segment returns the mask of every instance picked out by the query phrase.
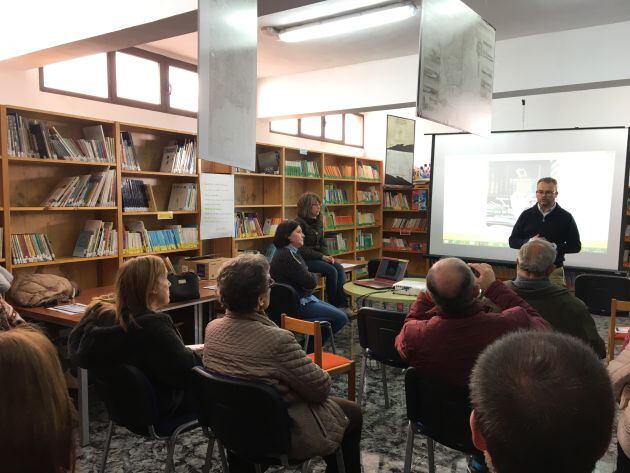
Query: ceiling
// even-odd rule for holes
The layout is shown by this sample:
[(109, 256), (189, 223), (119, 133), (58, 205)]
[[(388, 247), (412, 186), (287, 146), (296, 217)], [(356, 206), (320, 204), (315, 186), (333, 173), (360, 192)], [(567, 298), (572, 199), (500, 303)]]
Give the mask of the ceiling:
[[(284, 43), (259, 32), (258, 39), (258, 78), (303, 72), (414, 54), (418, 50), (419, 14), (404, 21), (342, 36), (299, 43)], [(626, 21), (630, 21), (630, 0), (462, 0), (497, 29), (497, 40)], [(150, 43), (141, 47), (188, 61), (197, 62), (197, 33), (191, 33)], [(260, 27), (273, 25), (277, 26), (296, 22), (297, 15), (303, 15), (323, 7), (351, 0), (328, 0), (259, 17), (258, 23)], [(392, 0), (379, 2), (390, 3)]]

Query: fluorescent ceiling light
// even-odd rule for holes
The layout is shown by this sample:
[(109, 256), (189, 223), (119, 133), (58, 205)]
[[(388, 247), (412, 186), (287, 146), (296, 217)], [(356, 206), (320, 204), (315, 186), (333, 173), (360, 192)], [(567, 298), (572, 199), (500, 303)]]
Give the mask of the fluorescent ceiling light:
[(410, 2), (405, 2), (386, 5), (388, 6), (365, 10), (329, 19), (305, 24), (284, 29), (274, 29), (278, 36), (279, 40), (286, 42), (296, 42), (329, 37), (341, 34), (354, 32), (373, 27), (396, 22), (412, 17), (416, 12), (416, 7)]

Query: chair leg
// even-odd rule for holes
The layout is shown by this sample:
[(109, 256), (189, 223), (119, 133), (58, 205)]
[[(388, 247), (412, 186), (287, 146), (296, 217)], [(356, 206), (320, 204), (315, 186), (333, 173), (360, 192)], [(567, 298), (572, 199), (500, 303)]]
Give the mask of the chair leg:
[(336, 451), (336, 457), (338, 473), (345, 473), (345, 465), (342, 450), (340, 446)]
[(210, 473), (210, 471), (215, 440), (214, 436), (211, 434), (207, 428), (204, 428), (204, 432), (208, 438), (208, 443), (206, 455), (204, 464), (202, 468), (202, 473)]
[(381, 363), (380, 362), (381, 367), (381, 371), (383, 388), (385, 405), (386, 409), (390, 407), (390, 405), (388, 393), (388, 388), (387, 381), (386, 368), (385, 364)]
[(415, 433), (415, 429), (411, 420), (410, 420), (408, 424), (406, 445), (405, 454), (404, 469), (404, 473), (411, 473), (411, 466), (413, 450), (414, 439)]
[(348, 371), (348, 399), (355, 402), (356, 396), (356, 369), (353, 361), (350, 371)]
[(217, 445), (219, 452), (221, 462), (223, 471), (223, 473), (229, 473), (229, 469), (226, 457), (225, 449), (222, 443), (218, 439), (217, 441)]
[(102, 456), (100, 469), (99, 472), (104, 473), (111, 441), (115, 427), (114, 422), (110, 420), (106, 439)]
[(367, 350), (363, 348), (363, 353), (361, 371), (361, 376), (359, 392), (358, 394), (359, 398), (359, 404), (361, 407), (366, 400), (366, 385), (367, 363)]
[(429, 473), (435, 473), (434, 447), (434, 442), (432, 438), (427, 437), (427, 453), (429, 468)]
[(174, 459), (175, 439), (171, 438), (166, 441), (167, 447), (167, 456), (165, 468), (165, 473), (174, 473)]

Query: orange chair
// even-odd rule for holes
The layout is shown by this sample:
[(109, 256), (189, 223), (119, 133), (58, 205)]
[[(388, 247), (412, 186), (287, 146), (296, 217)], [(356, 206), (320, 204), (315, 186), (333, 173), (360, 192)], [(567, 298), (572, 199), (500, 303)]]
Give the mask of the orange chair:
[(322, 339), (320, 322), (316, 321), (312, 322), (290, 317), (282, 313), (281, 322), (281, 327), (287, 330), (297, 333), (312, 336), (314, 341), (314, 353), (306, 355), (325, 371), (331, 375), (344, 374), (348, 375), (348, 399), (354, 401), (355, 399), (355, 363), (354, 361), (336, 354), (322, 351)]
[(626, 334), (616, 332), (616, 321), (617, 311), (630, 311), (630, 301), (622, 301), (612, 298), (611, 303), (610, 320), (608, 338), (608, 360), (611, 361), (615, 356), (615, 347), (619, 344), (623, 344)]

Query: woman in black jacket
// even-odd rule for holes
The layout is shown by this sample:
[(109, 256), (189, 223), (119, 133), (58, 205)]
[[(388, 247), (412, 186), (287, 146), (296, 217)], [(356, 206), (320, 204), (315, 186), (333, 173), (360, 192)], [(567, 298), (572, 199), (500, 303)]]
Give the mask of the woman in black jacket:
[(345, 282), (345, 272), (342, 266), (333, 257), (329, 255), (324, 237), (323, 223), (321, 213), (322, 202), (318, 195), (308, 191), (300, 197), (297, 203), (297, 210), (298, 216), (295, 220), (300, 226), (304, 235), (304, 245), (299, 251), (304, 260), (310, 272), (322, 274), (326, 280), (326, 295), (329, 302), (336, 307), (343, 309), (348, 308), (348, 301), (343, 289)]
[(155, 256), (143, 256), (129, 260), (121, 266), (116, 276), (115, 295), (94, 300), (87, 309), (85, 316), (69, 336), (69, 352), (74, 363), (81, 367), (96, 370), (107, 368), (118, 363), (130, 364), (141, 370), (150, 380), (156, 391), (160, 413), (164, 416), (184, 415), (195, 411), (193, 397), (189, 392), (189, 379), (192, 367), (201, 364), (201, 360), (193, 351), (186, 347), (170, 316), (158, 310), (169, 303), (169, 283), (166, 269), (162, 260)]

